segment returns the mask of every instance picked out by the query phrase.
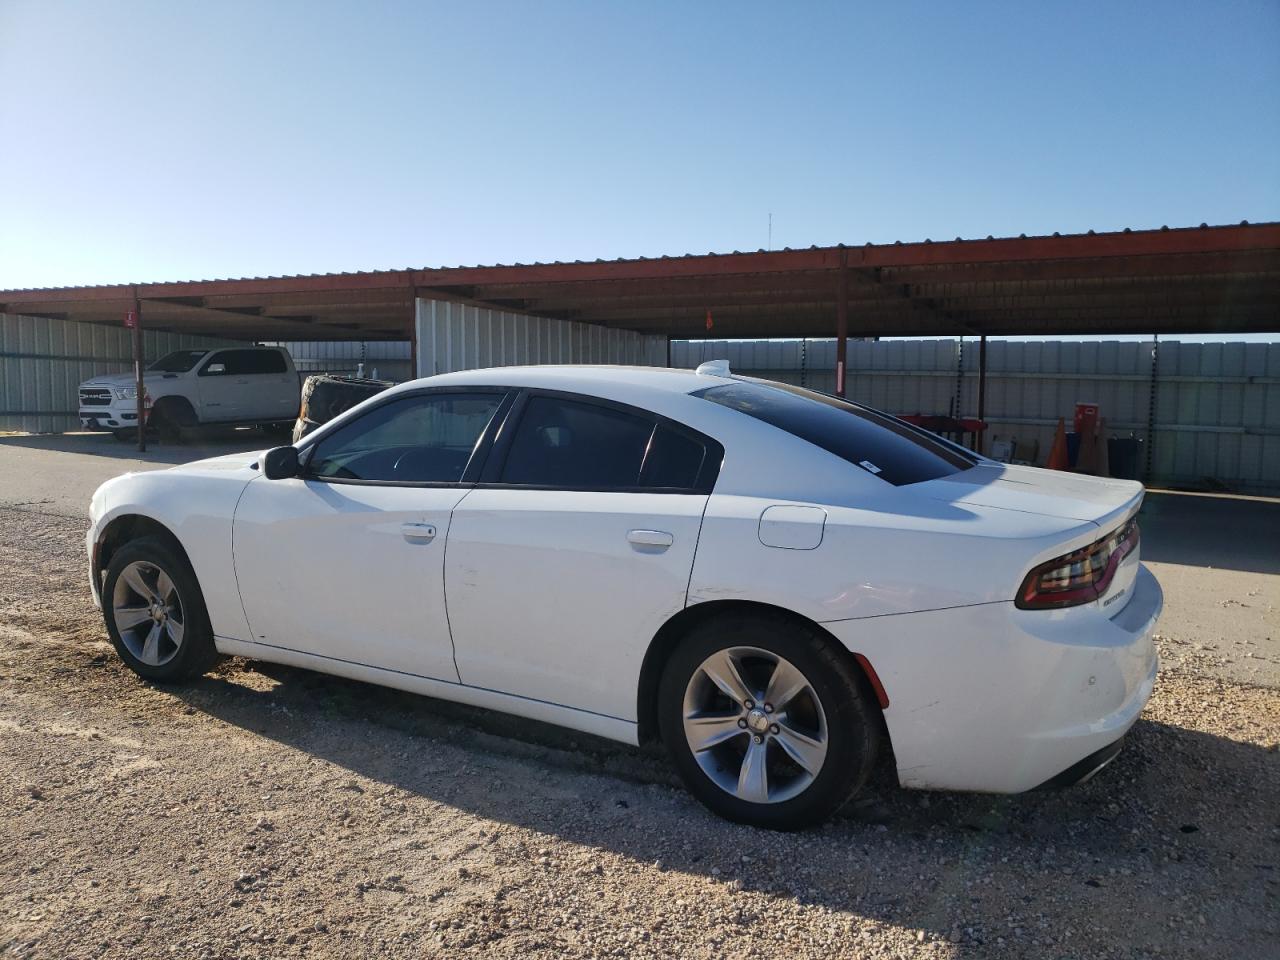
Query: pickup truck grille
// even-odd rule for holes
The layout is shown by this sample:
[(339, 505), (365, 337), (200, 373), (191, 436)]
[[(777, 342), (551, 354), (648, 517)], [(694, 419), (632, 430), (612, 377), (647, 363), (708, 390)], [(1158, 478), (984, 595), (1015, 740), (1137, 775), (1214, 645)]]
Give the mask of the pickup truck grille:
[(79, 402), (81, 407), (90, 406), (109, 406), (111, 402), (111, 391), (108, 389), (81, 389), (79, 392)]

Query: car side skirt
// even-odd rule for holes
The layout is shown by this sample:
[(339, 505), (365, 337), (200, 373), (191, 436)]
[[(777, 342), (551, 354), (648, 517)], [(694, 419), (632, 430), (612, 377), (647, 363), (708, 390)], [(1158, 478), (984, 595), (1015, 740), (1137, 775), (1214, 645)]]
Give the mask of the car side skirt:
[(637, 723), (565, 706), (477, 687), (302, 652), (282, 647), (215, 636), (215, 645), (219, 653), (294, 666), (436, 698), (532, 719), (635, 746), (639, 744)]

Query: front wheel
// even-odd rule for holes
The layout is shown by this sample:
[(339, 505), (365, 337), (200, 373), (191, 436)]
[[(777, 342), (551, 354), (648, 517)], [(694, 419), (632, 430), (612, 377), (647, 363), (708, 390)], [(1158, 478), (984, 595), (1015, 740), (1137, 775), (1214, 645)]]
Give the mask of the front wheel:
[(179, 682), (203, 674), (218, 658), (213, 640), (213, 634), (198, 582), (187, 561), (168, 542), (148, 536), (128, 543), (113, 554), (104, 579), (102, 593), (104, 615), (108, 632), (119, 657), (140, 677), (159, 683)]
[(734, 615), (702, 624), (683, 642), (668, 662), (659, 686), (658, 712), (661, 735), (677, 769), (691, 792), (715, 813), (735, 821), (773, 829), (791, 830), (816, 825), (834, 813), (861, 787), (874, 767), (882, 721), (867, 682), (850, 663), (848, 655), (817, 629), (769, 616)]

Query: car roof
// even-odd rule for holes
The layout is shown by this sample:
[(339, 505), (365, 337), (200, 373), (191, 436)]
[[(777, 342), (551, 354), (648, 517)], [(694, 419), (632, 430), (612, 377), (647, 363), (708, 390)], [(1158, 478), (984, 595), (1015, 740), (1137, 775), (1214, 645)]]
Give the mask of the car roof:
[(591, 393), (601, 388), (625, 388), (635, 391), (675, 394), (689, 394), (708, 387), (735, 382), (729, 378), (715, 375), (699, 374), (691, 370), (654, 367), (611, 365), (533, 365), (488, 368), (453, 372), (407, 382), (395, 390), (419, 388), (427, 386), (455, 386), (483, 385), (538, 388)]

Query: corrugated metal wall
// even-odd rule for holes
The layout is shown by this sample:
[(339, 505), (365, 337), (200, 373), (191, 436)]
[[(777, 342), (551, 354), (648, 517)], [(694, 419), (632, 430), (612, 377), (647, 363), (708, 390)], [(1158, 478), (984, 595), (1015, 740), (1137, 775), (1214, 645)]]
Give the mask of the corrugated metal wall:
[(458, 370), (522, 364), (595, 363), (665, 366), (667, 337), (611, 329), (595, 325), (491, 310), (446, 301), (417, 299), (418, 376), (425, 376)]
[(350, 341), (284, 342), (277, 344), (288, 349), (294, 359), (297, 369), (304, 375), (322, 372), (340, 375), (356, 375), (359, 364), (364, 362), (364, 376), (388, 380), (400, 382), (413, 378), (410, 341)]
[[(1146, 482), (1177, 486), (1220, 487), (1245, 492), (1280, 493), (1280, 344), (1088, 341), (989, 341), (986, 417), (991, 424), (991, 439), (1038, 440), (1040, 463), (1045, 461), (1059, 417), (1070, 423), (1076, 402), (1098, 402), (1111, 436), (1138, 437), (1152, 456)], [(946, 414), (953, 411), (958, 397), (960, 415), (977, 416), (978, 341), (937, 340), (851, 342), (848, 348), (848, 396), (894, 414)], [(800, 341), (672, 341), (672, 365), (690, 368), (707, 359), (728, 358), (733, 370), (831, 392), (834, 388), (834, 340)]]
[[(79, 384), (99, 374), (127, 372), (133, 370), (131, 333), (125, 328), (0, 313), (0, 431), (55, 432), (79, 429), (77, 388)], [(218, 346), (233, 342), (144, 330), (144, 351), (148, 362), (174, 350)]]

